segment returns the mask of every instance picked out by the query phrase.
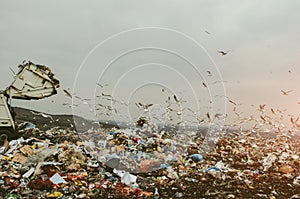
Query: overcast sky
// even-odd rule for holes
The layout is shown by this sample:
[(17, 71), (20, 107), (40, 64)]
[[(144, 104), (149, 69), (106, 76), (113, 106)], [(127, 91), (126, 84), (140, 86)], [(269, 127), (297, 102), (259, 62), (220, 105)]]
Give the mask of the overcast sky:
[[(71, 113), (69, 109), (61, 104), (71, 101), (64, 94), (62, 89), (72, 88), (78, 69), (92, 49), (109, 37), (120, 32), (136, 28), (151, 27), (167, 28), (178, 31), (194, 39), (205, 48), (217, 66), (225, 83), (226, 95), (231, 99), (243, 105), (239, 108), (241, 112), (251, 112), (251, 105), (266, 104), (270, 107), (283, 109), (287, 108), (290, 113), (299, 116), (300, 103), (300, 49), (299, 45), (300, 41), (300, 1), (296, 0), (283, 1), (277, 0), (250, 0), (246, 1), (232, 0), (205, 0), (185, 1), (181, 0), (149, 1), (134, 0), (102, 1), (76, 1), (72, 0), (56, 1), (51, 0), (39, 1), (35, 0), (27, 1), (10, 1), (0, 0), (0, 58), (1, 62), (0, 73), (0, 88), (4, 89), (12, 82), (12, 74), (9, 67), (15, 69), (26, 58), (33, 62), (50, 66), (52, 70), (61, 82), (61, 88), (58, 95), (41, 101), (23, 102), (15, 99), (12, 104), (42, 111), (56, 113)], [(281, 90), (294, 90), (287, 96), (283, 96)], [(221, 56), (217, 50), (230, 51), (226, 56)], [(232, 109), (230, 103), (227, 108)]]

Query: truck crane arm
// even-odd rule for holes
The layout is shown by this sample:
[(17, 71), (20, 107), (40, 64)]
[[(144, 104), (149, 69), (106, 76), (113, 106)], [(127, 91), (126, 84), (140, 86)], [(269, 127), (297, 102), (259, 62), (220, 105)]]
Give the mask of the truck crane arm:
[(16, 75), (14, 80), (10, 86), (5, 90), (5, 94), (8, 98), (23, 99), (27, 100), (36, 99), (40, 99), (48, 97), (53, 95), (57, 93), (56, 88), (60, 87), (59, 86), (59, 81), (53, 77), (54, 75), (49, 67), (42, 65), (35, 64), (29, 61), (29, 62), (19, 65), (19, 71)]
[(48, 97), (56, 94), (59, 87), (59, 82), (54, 76), (49, 67), (43, 65), (35, 64), (29, 61), (27, 62), (23, 62), (23, 64), (19, 65), (19, 72), (16, 74), (12, 84), (3, 91), (0, 91), (0, 145), (6, 139), (10, 139), (16, 136), (16, 130), (14, 118), (14, 113), (11, 104), (11, 99), (20, 99), (25, 100), (40, 99)]

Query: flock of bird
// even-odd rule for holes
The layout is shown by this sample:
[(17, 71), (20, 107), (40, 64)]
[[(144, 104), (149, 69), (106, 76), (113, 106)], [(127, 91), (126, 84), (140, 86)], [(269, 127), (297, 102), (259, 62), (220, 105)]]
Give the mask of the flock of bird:
[[(271, 129), (279, 131), (283, 130), (282, 122), (284, 115), (285, 110), (270, 108), (270, 112), (273, 116), (266, 115), (266, 104), (262, 104), (258, 106), (259, 117), (255, 117), (253, 114), (248, 117), (243, 117), (243, 112), (238, 112), (241, 104), (237, 103), (228, 97), (224, 96), (233, 107), (232, 111), (237, 117), (236, 122), (229, 125), (231, 127), (239, 125), (246, 122), (254, 122), (253, 126), (251, 127), (252, 131), (256, 131), (260, 127), (268, 125)], [(162, 105), (165, 110), (163, 113), (162, 117), (166, 117), (168, 121), (172, 121), (174, 118), (171, 117), (172, 114), (177, 116), (180, 119), (183, 115), (190, 114), (190, 118), (194, 117), (197, 121), (193, 123), (197, 125), (213, 122), (215, 118), (225, 118), (229, 115), (227, 114), (216, 113), (213, 117), (209, 111), (205, 113), (198, 111), (188, 107), (184, 107), (185, 100), (184, 102), (182, 98), (180, 98), (176, 95), (169, 95), (165, 101), (165, 105)], [(113, 105), (117, 103), (121, 104), (127, 107), (134, 104), (136, 108), (140, 111), (141, 115), (144, 113), (149, 113), (149, 110), (155, 105), (152, 103), (145, 103), (141, 102), (127, 103), (120, 101), (116, 99), (111, 95), (103, 92), (99, 95), (96, 96), (99, 102), (103, 102), (105, 100), (110, 103), (104, 103), (90, 104), (91, 99), (84, 99), (80, 97), (73, 94), (66, 89), (63, 90), (67, 97), (71, 98), (75, 97), (81, 101), (85, 104), (89, 104), (92, 112), (94, 110), (99, 112), (99, 115), (111, 116), (112, 113), (116, 114), (120, 114)], [(290, 122), (294, 128), (300, 129), (299, 117), (288, 115), (290, 118)], [(280, 92), (285, 96), (287, 96), (294, 91), (292, 90), (285, 90), (281, 89)], [(222, 56), (228, 55), (231, 51), (218, 50), (217, 52)], [(99, 88), (102, 89), (108, 86), (108, 84), (104, 84), (96, 83)], [(201, 81), (202, 86), (205, 88), (210, 88), (206, 81)], [(207, 70), (207, 76), (212, 78), (213, 74), (212, 71)], [(62, 105), (69, 106), (79, 106), (74, 104), (65, 103)], [(166, 93), (166, 89), (162, 87), (161, 92)], [(180, 121), (176, 124), (188, 123), (185, 121)], [(217, 81), (213, 83), (226, 82), (224, 81)], [(211, 34), (209, 31), (205, 31), (206, 34)], [(291, 74), (291, 69), (287, 71)], [(274, 116), (280, 116), (277, 118)], [(297, 103), (300, 104), (300, 101)], [(161, 118), (157, 118), (158, 120)]]
[[(271, 116), (266, 114), (266, 104), (259, 104), (257, 111), (261, 114), (257, 117), (251, 115), (248, 117), (243, 117), (244, 112), (238, 112), (241, 105), (226, 96), (224, 96), (233, 107), (232, 111), (237, 117), (236, 121), (227, 126), (230, 128), (244, 124), (253, 122), (253, 126), (249, 128), (253, 131), (263, 130), (267, 126), (269, 126), (268, 131), (274, 130), (281, 132), (285, 130), (288, 131), (300, 129), (300, 125), (299, 118), (292, 115), (286, 115), (291, 118), (289, 120), (292, 125), (292, 129), (288, 130), (286, 126), (282, 125), (282, 121), (284, 120), (286, 110), (282, 110), (271, 108), (269, 108)], [(162, 105), (165, 111), (162, 112), (161, 118), (155, 118), (159, 121), (165, 120), (168, 122), (176, 121), (175, 125), (199, 125), (211, 123), (216, 119), (224, 119), (228, 117), (228, 114), (215, 113), (215, 115), (213, 115), (208, 111), (204, 113), (185, 106), (186, 101), (176, 95), (171, 95), (167, 97), (164, 105)], [(91, 108), (91, 111), (103, 111), (98, 114), (101, 116), (105, 115), (109, 117), (113, 114), (122, 114), (113, 106), (117, 103), (121, 104), (128, 108), (129, 105), (134, 104), (136, 108), (140, 111), (140, 115), (147, 114), (154, 105), (153, 103), (145, 103), (141, 102), (127, 103), (117, 100), (111, 95), (103, 92), (95, 97), (101, 100), (97, 102), (105, 100), (110, 103), (98, 103), (94, 105), (90, 104), (91, 99), (85, 99), (75, 95), (65, 89), (63, 91), (67, 97), (71, 98), (75, 97), (85, 104), (89, 104)], [(294, 90), (281, 90), (281, 92), (284, 96), (288, 96)], [(194, 121), (184, 121), (182, 116), (189, 114), (189, 118), (194, 118)], [(202, 81), (202, 85), (204, 88), (208, 88), (208, 84)], [(109, 85), (106, 84), (102, 84), (96, 83), (101, 88)], [(207, 76), (212, 76), (211, 71), (207, 71)], [(162, 87), (161, 92), (165, 93), (166, 89)], [(62, 105), (69, 105), (71, 104), (65, 103)], [(76, 105), (72, 104), (71, 106), (78, 106), (78, 104)]]

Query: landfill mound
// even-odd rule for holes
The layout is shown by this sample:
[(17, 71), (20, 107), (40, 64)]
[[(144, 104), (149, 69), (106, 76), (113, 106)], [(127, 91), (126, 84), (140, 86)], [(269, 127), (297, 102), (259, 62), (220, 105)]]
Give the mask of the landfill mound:
[[(111, 168), (91, 155), (90, 150), (79, 137), (72, 124), (71, 117), (69, 124), (64, 123), (60, 126), (55, 116), (33, 112), (36, 118), (26, 116), (27, 120), (18, 120), (22, 128), (20, 132), (21, 138), (5, 142), (0, 148), (0, 198), (229, 198), (266, 198), (270, 199), (283, 198), (300, 198), (300, 157), (299, 141), (287, 134), (278, 133), (273, 136), (263, 136), (264, 132), (254, 133), (231, 132), (220, 138), (212, 150), (204, 156), (199, 153), (203, 139), (200, 134), (193, 144), (187, 147), (186, 153), (184, 153), (173, 162), (169, 164), (161, 164), (158, 170), (142, 173), (131, 173), (125, 170)], [(117, 129), (105, 127), (96, 131), (117, 132)], [(47, 121), (35, 126), (41, 119), (52, 121), (53, 127)], [(43, 123), (48, 126), (41, 125)]]

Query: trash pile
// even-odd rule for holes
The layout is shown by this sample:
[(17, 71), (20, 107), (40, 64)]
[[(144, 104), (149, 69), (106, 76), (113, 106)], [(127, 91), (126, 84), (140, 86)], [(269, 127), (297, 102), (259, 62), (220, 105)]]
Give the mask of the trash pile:
[(191, 138), (194, 136), (185, 136), (189, 139), (178, 139), (178, 135), (173, 132), (168, 132), (165, 130), (158, 131), (150, 125), (144, 125), (143, 127), (118, 129), (114, 128), (106, 130), (90, 130), (87, 132), (79, 133), (80, 138), (84, 140), (84, 144), (91, 155), (110, 167), (135, 173), (143, 173), (148, 172), (162, 168), (164, 168), (168, 165), (182, 158), (182, 153), (188, 149), (188, 143), (192, 143)]
[[(167, 156), (176, 155), (176, 160), (153, 163), (149, 158), (144, 166), (156, 164), (160, 167), (148, 172), (133, 173), (127, 170), (126, 165), (112, 168), (113, 163), (117, 158), (111, 158), (105, 163), (99, 160), (95, 153), (87, 144), (88, 140), (80, 140), (76, 132), (69, 129), (54, 128), (43, 132), (32, 125), (26, 125), (21, 138), (4, 143), (0, 148), (0, 198), (133, 198), (266, 198), (270, 199), (283, 198), (300, 198), (300, 157), (299, 140), (294, 140), (291, 136), (279, 134), (270, 138), (262, 137), (257, 134), (241, 133), (229, 134), (220, 139), (212, 150), (203, 157), (201, 152), (202, 137), (198, 138), (180, 155), (166, 152)], [(143, 152), (153, 146), (146, 142), (144, 147), (138, 148), (146, 141), (141, 137), (130, 137), (125, 131), (122, 135), (121, 130), (111, 129), (102, 129), (101, 135), (110, 135), (107, 144), (111, 144), (118, 148), (125, 147), (133, 152), (126, 155), (130, 158), (134, 152), (143, 156)], [(155, 150), (148, 154), (153, 154), (161, 150), (172, 151), (171, 144), (165, 141), (156, 145)], [(137, 165), (142, 165), (143, 159), (141, 158)], [(136, 159), (132, 158), (132, 165)], [(156, 140), (155, 135), (151, 142)], [(127, 151), (123, 148), (120, 152)], [(99, 151), (100, 156), (104, 154)]]

